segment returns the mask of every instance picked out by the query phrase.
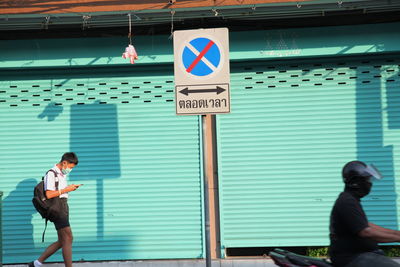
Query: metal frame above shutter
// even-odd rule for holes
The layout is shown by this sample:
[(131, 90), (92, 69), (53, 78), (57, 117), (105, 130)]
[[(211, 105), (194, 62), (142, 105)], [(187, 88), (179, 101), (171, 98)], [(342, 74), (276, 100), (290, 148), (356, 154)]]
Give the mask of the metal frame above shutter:
[[(49, 243), (56, 241), (56, 231), (50, 227), (47, 231), (45, 244), (40, 243), (44, 222), (34, 210), (31, 201), (33, 187), (42, 175), (58, 161), (63, 153), (71, 150), (77, 153), (80, 161), (69, 177), (69, 183), (84, 183), (82, 187), (70, 194), (70, 218), (74, 235), (73, 260), (107, 260), (185, 258), (203, 258), (205, 254), (203, 243), (203, 224), (201, 119), (197, 116), (175, 116), (172, 65), (99, 68), (43, 69), (24, 71), (0, 71), (0, 139), (2, 151), (0, 155), (0, 187), (4, 194), (3, 224), (4, 228), (3, 244), (4, 264), (28, 262), (37, 257)], [(60, 252), (49, 261), (63, 261)]]
[(396, 151), (400, 150), (400, 90), (399, 55), (380, 55), (373, 57), (351, 57), (265, 62), (239, 62), (232, 64), (232, 86), (231, 95), (232, 111), (229, 116), (219, 116), (217, 122), (221, 224), (221, 248), (299, 246), (315, 246), (328, 245), (328, 227), (330, 210), (336, 197), (343, 187), (341, 179), (341, 168), (348, 161), (357, 159), (375, 163), (384, 173), (385, 179), (375, 185), (371, 195), (363, 201), (370, 219), (383, 226), (398, 228), (396, 176), (399, 176), (400, 164)]

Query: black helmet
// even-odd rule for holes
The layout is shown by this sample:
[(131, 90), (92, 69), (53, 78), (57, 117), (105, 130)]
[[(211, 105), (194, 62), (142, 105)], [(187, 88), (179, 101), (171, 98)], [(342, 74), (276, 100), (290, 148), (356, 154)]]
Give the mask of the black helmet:
[(382, 176), (377, 168), (373, 165), (372, 164), (368, 165), (361, 161), (351, 161), (346, 164), (343, 168), (342, 173), (343, 180), (345, 184), (352, 184), (360, 182), (367, 181), (371, 182), (373, 178), (378, 179), (378, 180), (382, 179)]

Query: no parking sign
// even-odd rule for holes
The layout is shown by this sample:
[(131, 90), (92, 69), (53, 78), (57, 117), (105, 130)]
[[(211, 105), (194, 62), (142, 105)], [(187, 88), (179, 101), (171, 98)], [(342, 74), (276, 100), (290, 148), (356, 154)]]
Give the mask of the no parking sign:
[(230, 94), (229, 90), (230, 80), (229, 55), (229, 40), (227, 28), (217, 28), (215, 29), (206, 29), (179, 31), (174, 31), (174, 64), (176, 113), (179, 115), (194, 115), (205, 114), (230, 113)]

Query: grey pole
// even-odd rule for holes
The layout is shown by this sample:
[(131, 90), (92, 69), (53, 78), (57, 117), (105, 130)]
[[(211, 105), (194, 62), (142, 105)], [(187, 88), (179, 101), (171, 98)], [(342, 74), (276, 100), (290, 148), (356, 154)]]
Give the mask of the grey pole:
[(203, 143), (203, 162), (204, 162), (203, 166), (204, 180), (203, 178), (204, 184), (204, 205), (205, 213), (204, 211), (205, 216), (204, 220), (205, 224), (205, 237), (206, 245), (205, 243), (206, 251), (206, 267), (211, 267), (211, 256), (210, 235), (210, 224), (209, 203), (208, 181), (209, 177), (208, 178), (207, 165), (206, 167), (207, 157), (207, 141), (206, 130), (207, 132), (206, 125), (205, 121), (207, 117), (203, 115), (202, 118)]

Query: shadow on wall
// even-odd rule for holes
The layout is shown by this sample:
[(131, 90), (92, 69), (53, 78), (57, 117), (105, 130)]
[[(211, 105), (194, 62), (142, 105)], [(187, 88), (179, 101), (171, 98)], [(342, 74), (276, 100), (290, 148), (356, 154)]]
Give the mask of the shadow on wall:
[[(371, 194), (365, 198), (364, 203), (366, 211), (370, 214), (369, 218), (376, 223), (393, 229), (397, 228), (398, 222), (395, 185), (393, 159), (393, 146), (384, 146), (383, 131), (383, 113), (381, 93), (382, 89), (380, 85), (382, 83), (377, 83), (372, 86), (364, 86), (372, 81), (365, 81), (358, 78), (356, 92), (356, 125), (357, 147), (357, 159), (370, 163), (374, 163), (382, 172), (384, 179), (374, 184)], [(362, 77), (361, 71), (355, 76)], [(376, 206), (384, 206), (384, 211)], [(377, 219), (381, 220), (379, 223)]]
[(71, 105), (70, 126), (70, 150), (78, 154), (79, 160), (79, 167), (72, 172), (69, 179), (72, 181), (95, 180), (97, 185), (96, 195), (97, 209), (96, 207), (97, 229), (97, 238), (104, 239), (104, 179), (116, 178), (120, 178), (120, 162), (119, 141), (117, 111), (117, 106), (114, 104), (103, 104), (99, 100), (91, 104), (78, 105)]
[[(37, 184), (38, 180), (32, 178), (28, 178), (21, 181), (3, 200), (2, 214), (3, 234), (3, 264), (21, 264), (29, 262), (39, 256), (50, 243), (56, 241), (51, 239), (48, 234), (56, 232), (53, 225), (50, 221), (46, 232), (45, 243), (41, 243), (42, 232), (44, 228), (44, 219), (39, 225), (39, 234), (34, 235), (34, 231), (32, 221), (33, 216), (38, 213), (34, 208), (32, 203), (33, 189)], [(105, 242), (118, 242), (119, 248), (117, 253), (114, 251), (109, 251), (102, 253), (103, 257), (115, 259), (113, 254), (117, 254), (120, 259), (128, 259), (133, 258), (132, 248), (135, 241), (122, 236), (107, 236)], [(73, 260), (76, 261), (80, 260), (85, 261), (96, 260), (99, 256), (96, 251), (89, 250), (87, 251), (75, 251)], [(90, 248), (99, 246), (98, 240), (82, 238), (77, 236), (78, 241), (73, 244), (74, 248)], [(50, 257), (47, 262), (62, 262), (61, 249), (57, 253)]]
[(63, 108), (61, 105), (57, 105), (56, 102), (50, 102), (45, 108), (42, 113), (37, 116), (39, 119), (43, 119), (47, 118), (47, 121), (53, 121), (63, 112)]
[(395, 72), (393, 68), (385, 70), (385, 71), (389, 71), (393, 73), (394, 74), (389, 77), (387, 77), (386, 88), (386, 101), (387, 105), (388, 125), (389, 129), (400, 129), (400, 92), (399, 88), (398, 83), (395, 82), (399, 76), (397, 75), (399, 75), (398, 71)]
[(38, 182), (36, 179), (31, 178), (20, 181), (15, 189), (8, 194), (8, 196), (3, 199), (3, 216), (2, 220), (3, 224), (3, 253), (4, 259), (18, 257), (14, 253), (16, 248), (18, 248), (18, 256), (22, 253), (27, 254), (31, 253), (35, 249), (33, 233), (32, 216), (37, 213), (32, 204), (33, 189)]

